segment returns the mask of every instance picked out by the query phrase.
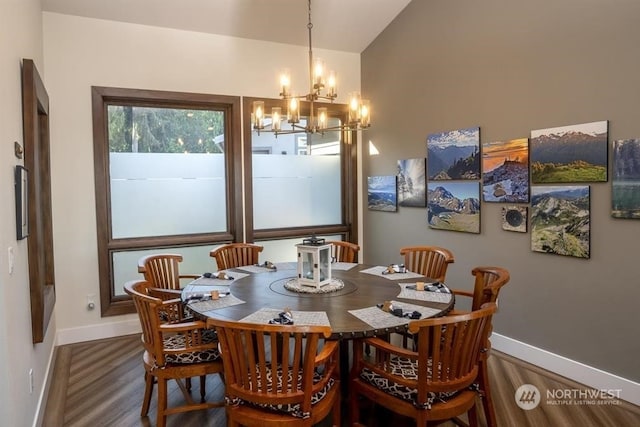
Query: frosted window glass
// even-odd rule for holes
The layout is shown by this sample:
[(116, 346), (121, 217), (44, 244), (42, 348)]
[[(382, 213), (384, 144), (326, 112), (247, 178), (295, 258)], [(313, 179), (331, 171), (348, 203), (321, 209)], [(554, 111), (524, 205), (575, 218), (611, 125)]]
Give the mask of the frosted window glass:
[(112, 153), (110, 157), (111, 214), (113, 238), (123, 238), (221, 232), (226, 230), (226, 191), (224, 154), (176, 153)]
[[(261, 263), (266, 260), (273, 262), (297, 262), (297, 251), (296, 244), (301, 244), (303, 240), (302, 238), (294, 238), (292, 239), (284, 239), (258, 242), (256, 243), (264, 247), (263, 251), (260, 254)], [(315, 236), (319, 238), (323, 238), (328, 241), (331, 240), (342, 240), (341, 235), (332, 235), (328, 236)]]

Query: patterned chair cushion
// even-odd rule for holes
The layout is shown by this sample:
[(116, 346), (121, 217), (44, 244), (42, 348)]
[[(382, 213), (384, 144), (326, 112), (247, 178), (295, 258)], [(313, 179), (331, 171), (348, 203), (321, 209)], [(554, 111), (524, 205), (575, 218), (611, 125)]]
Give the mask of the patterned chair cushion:
[[(166, 363), (187, 364), (217, 361), (220, 357), (220, 353), (217, 347), (216, 348), (200, 351), (186, 352), (166, 355)], [(165, 349), (175, 349), (184, 348), (185, 344), (185, 336), (180, 334), (175, 335), (164, 337), (163, 344)], [(214, 330), (204, 329), (203, 332), (203, 343), (207, 344), (217, 342), (217, 336)]]
[[(430, 409), (434, 402), (445, 402), (458, 394), (461, 391), (449, 392), (429, 392), (426, 402), (421, 405), (417, 400), (417, 389), (405, 386), (392, 381), (364, 367), (360, 374), (360, 378), (375, 387), (391, 395), (412, 403), (416, 407), (424, 409)], [(392, 356), (387, 371), (393, 375), (407, 379), (414, 380), (418, 380), (418, 365), (417, 361), (402, 357)], [(428, 358), (428, 364), (427, 371), (431, 375), (432, 364), (432, 360)]]
[[(226, 398), (227, 404), (235, 406), (249, 404), (258, 407), (288, 414), (298, 418), (305, 419), (310, 417), (310, 413), (301, 411), (301, 404), (274, 405), (272, 404), (259, 404), (248, 402), (238, 398)], [(311, 396), (311, 406), (315, 405), (324, 398), (333, 386), (335, 382), (333, 378), (330, 378), (326, 385), (320, 390)], [(283, 373), (280, 365), (276, 371), (276, 390), (282, 390), (283, 380)], [(272, 368), (268, 367), (267, 376), (267, 387), (268, 391), (274, 391), (274, 381)], [(314, 371), (313, 381), (314, 385), (322, 379), (322, 375)], [(259, 371), (256, 370), (258, 388), (262, 387), (262, 380)], [(288, 378), (286, 382), (290, 382), (291, 372), (288, 372)], [(301, 372), (298, 377), (298, 381), (301, 381)]]

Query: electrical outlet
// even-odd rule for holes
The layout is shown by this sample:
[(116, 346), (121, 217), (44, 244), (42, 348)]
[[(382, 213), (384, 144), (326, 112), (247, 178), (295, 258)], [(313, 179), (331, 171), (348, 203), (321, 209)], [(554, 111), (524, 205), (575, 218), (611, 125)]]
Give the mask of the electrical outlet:
[(14, 270), (15, 256), (14, 249), (13, 247), (9, 247), (8, 250), (8, 267), (10, 276), (12, 274)]
[(34, 390), (34, 384), (33, 369), (30, 369), (29, 372), (29, 393), (32, 394)]

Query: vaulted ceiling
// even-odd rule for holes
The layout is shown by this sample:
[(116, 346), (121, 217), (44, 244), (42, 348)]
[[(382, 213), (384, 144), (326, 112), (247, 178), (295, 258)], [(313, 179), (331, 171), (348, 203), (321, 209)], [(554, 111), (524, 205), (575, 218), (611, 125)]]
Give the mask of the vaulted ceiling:
[[(308, 5), (306, 0), (78, 0), (41, 0), (45, 11), (109, 20), (224, 35), (282, 43), (306, 46), (308, 42), (307, 20), (308, 16)], [(359, 53), (365, 49), (405, 7), (412, 0), (313, 0), (312, 5), (313, 47)]]

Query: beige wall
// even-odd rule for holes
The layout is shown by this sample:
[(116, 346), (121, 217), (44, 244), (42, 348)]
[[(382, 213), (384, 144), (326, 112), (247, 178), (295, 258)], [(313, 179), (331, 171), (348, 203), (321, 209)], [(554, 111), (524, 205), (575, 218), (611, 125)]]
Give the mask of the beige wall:
[[(26, 240), (16, 241), (15, 221), (14, 170), (16, 165), (24, 165), (24, 160), (14, 157), (14, 141), (23, 143), (21, 85), (21, 66), (23, 57), (33, 59), (40, 73), (44, 74), (42, 48), (42, 19), (39, 0), (0, 0), (0, 222), (0, 424), (10, 426), (28, 426), (32, 424), (36, 415), (55, 336), (56, 322), (53, 317), (43, 343), (32, 345)], [(7, 263), (9, 246), (15, 250), (15, 267), (11, 275)], [(34, 374), (34, 391), (30, 394), (28, 373), (31, 368)]]
[[(640, 12), (640, 2), (628, 0), (545, 0), (538, 2), (414, 0), (362, 55), (362, 87), (374, 103), (374, 128), (364, 136), (375, 144), (381, 155), (363, 158), (363, 176), (396, 174), (396, 160), (426, 156), (426, 137), (429, 133), (480, 125), (482, 142), (527, 137), (532, 129), (609, 120), (609, 140), (640, 137), (638, 106), (640, 99), (640, 28), (636, 23)], [(453, 251), (457, 260), (450, 269), (449, 284), (459, 287), (471, 287), (471, 267), (484, 264), (504, 266), (511, 271), (512, 279), (501, 295), (500, 311), (495, 320), (495, 332), (636, 382), (640, 381), (640, 333), (640, 283), (637, 272), (640, 221), (610, 218), (611, 183), (591, 183), (591, 260), (530, 252), (530, 235), (503, 231), (500, 225), (500, 204), (482, 203), (480, 235), (428, 229), (425, 208), (400, 208), (397, 213), (364, 211), (364, 243), (367, 263), (387, 263), (399, 261), (399, 248), (404, 245), (429, 244), (445, 246)]]

